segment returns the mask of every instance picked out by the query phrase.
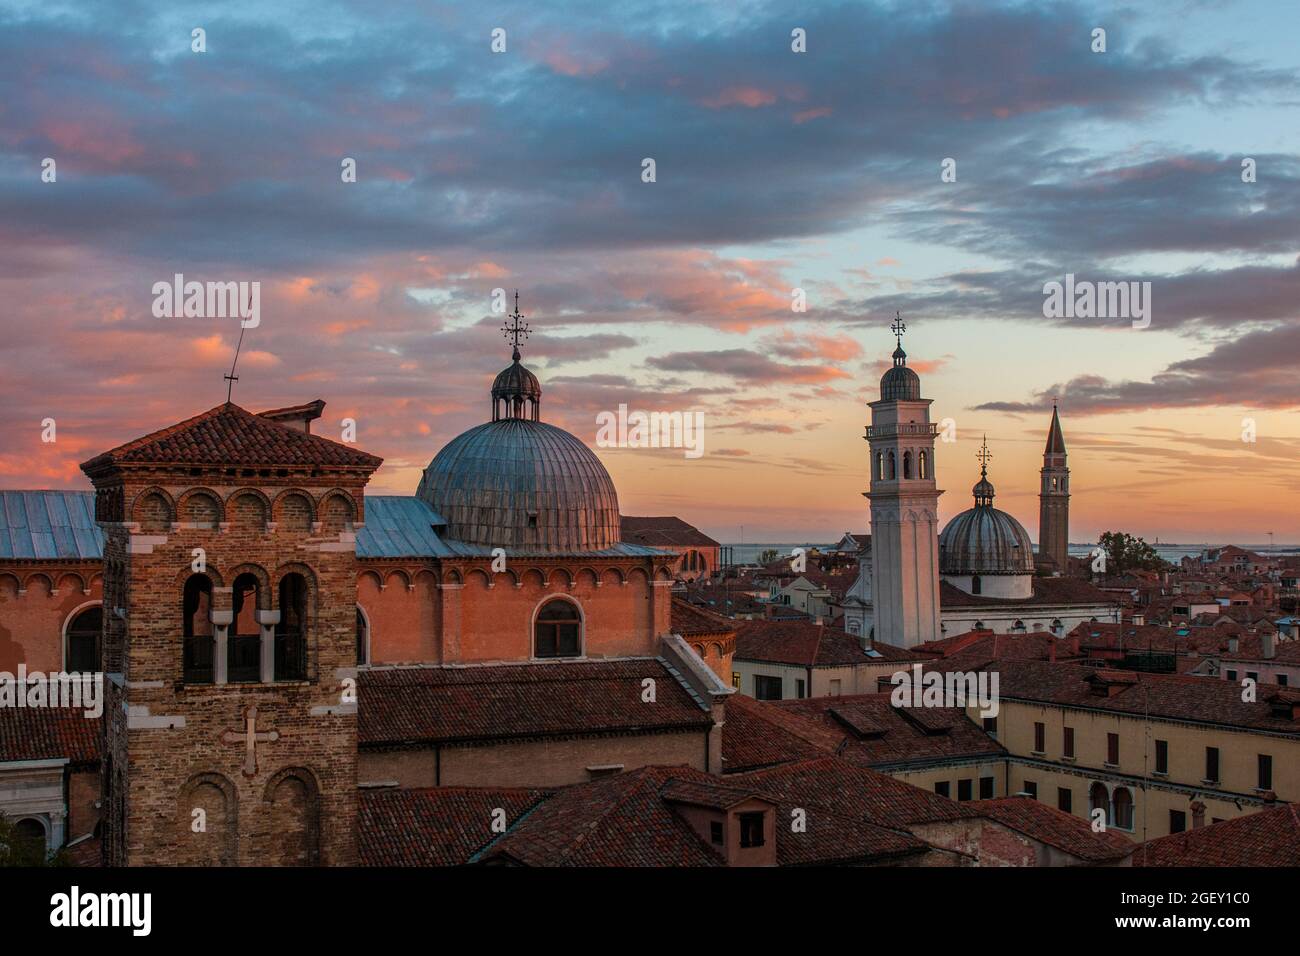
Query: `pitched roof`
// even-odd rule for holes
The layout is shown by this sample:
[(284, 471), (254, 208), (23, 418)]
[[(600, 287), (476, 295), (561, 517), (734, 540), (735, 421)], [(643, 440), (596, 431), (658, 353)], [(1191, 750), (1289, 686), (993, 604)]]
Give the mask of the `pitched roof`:
[(1135, 866), (1169, 866), (1300, 867), (1300, 815), (1295, 804), (1288, 803), (1230, 820), (1152, 840), (1139, 847), (1133, 858)]
[(1269, 685), (1261, 686), (1257, 702), (1241, 701), (1241, 688), (1232, 682), (1212, 678), (1127, 671), (1103, 672), (1122, 676), (1122, 682), (1109, 681), (1109, 697), (1093, 693), (1093, 685), (1100, 680), (1095, 669), (1076, 663), (1053, 663), (1037, 661), (1005, 660), (998, 664), (1000, 697), (1132, 714), (1247, 729), (1254, 729), (1289, 735), (1300, 735), (1300, 721), (1274, 716)]
[(684, 637), (734, 633), (737, 628), (737, 622), (708, 610), (696, 607), (683, 599), (674, 596), (671, 602), (671, 627), (673, 632)]
[(88, 475), (98, 474), (114, 465), (129, 464), (171, 465), (330, 466), (375, 469), (382, 463), (382, 459), (328, 439), (292, 428), (228, 402), (184, 421), (166, 427), (102, 453), (83, 463), (81, 467)]
[(66, 758), (73, 763), (98, 762), (102, 753), (102, 719), (86, 717), (83, 709), (42, 707), (34, 708), (0, 707), (0, 763), (9, 762)]
[[(659, 658), (600, 660), (458, 667), (405, 667), (368, 669), (359, 673), (358, 744), (364, 747), (414, 745), (601, 733), (639, 733), (705, 729), (713, 725), (709, 713)], [(656, 702), (652, 707), (642, 701), (644, 678), (656, 680)]]
[(621, 534), (622, 540), (661, 548), (684, 547), (720, 547), (718, 542), (683, 520), (674, 516), (647, 517), (629, 516), (620, 516)]
[[(913, 763), (1005, 754), (1005, 749), (970, 719), (961, 708), (894, 707), (888, 693), (782, 701), (771, 705), (797, 717), (816, 722), (823, 728), (838, 735), (837, 753), (845, 759), (862, 766), (903, 766)], [(726, 731), (724, 727), (724, 754), (726, 746)]]
[(835, 756), (826, 756), (797, 763), (728, 776), (727, 780), (736, 786), (751, 787), (757, 792), (805, 805), (834, 808), (841, 815), (887, 827), (903, 828), (916, 823), (957, 820), (977, 816), (968, 803), (961, 803)]
[(868, 650), (863, 649), (857, 637), (835, 628), (803, 619), (799, 620), (757, 620), (736, 622), (737, 641), (735, 655), (736, 659), (807, 666), (842, 666), (858, 664), (918, 660), (918, 656), (904, 648), (877, 642)]
[(15, 491), (0, 491), (0, 559), (102, 560), (103, 536), (94, 518), (94, 493), (71, 491)]
[(1136, 845), (1120, 833), (1113, 831), (1095, 833), (1087, 820), (1049, 806), (1036, 799), (1028, 797), (1006, 797), (998, 799), (975, 801), (970, 804), (977, 812), (1036, 840), (1064, 851), (1080, 859), (1093, 863), (1109, 862), (1122, 859), (1134, 851)]
[[(834, 766), (825, 766), (821, 775), (809, 775), (801, 784), (789, 788), (783, 779), (776, 792), (756, 777), (738, 785), (733, 777), (725, 781), (689, 767), (648, 767), (567, 788), (551, 796), (476, 857), (477, 861), (504, 858), (530, 866), (720, 866), (726, 863), (722, 855), (698, 835), (672, 807), (676, 802), (722, 810), (752, 798), (776, 804), (776, 855), (778, 866), (879, 862), (927, 851), (928, 844), (909, 833), (881, 825), (832, 803), (817, 799), (817, 795), (832, 796), (824, 781), (837, 778)], [(807, 828), (797, 833), (783, 824), (796, 808), (804, 810)], [(855, 778), (845, 785), (852, 791), (862, 782)], [(887, 785), (914, 789), (886, 778)]]
[(1089, 582), (1081, 579), (1065, 577), (1034, 577), (1031, 582), (1033, 592), (1031, 597), (1018, 599), (972, 595), (945, 581), (940, 583), (940, 607), (1022, 606), (1029, 607), (1057, 605), (1088, 604), (1112, 605), (1116, 603), (1115, 597), (1102, 591)]
[(843, 738), (843, 733), (824, 727), (816, 721), (795, 715), (779, 707), (737, 693), (727, 699), (726, 720), (723, 726), (723, 773), (740, 772), (804, 760), (835, 753)]
[(361, 789), (358, 801), (358, 836), (361, 866), (445, 866), (462, 865), (498, 835), (492, 829), (494, 811), (499, 808), (505, 810), (507, 826), (511, 825), (546, 796), (546, 791), (514, 788), (486, 789), (445, 787), (417, 789)]
[(725, 860), (711, 847), (702, 842), (686, 822), (665, 802), (660, 790), (675, 779), (703, 782), (714, 778), (688, 768), (648, 767), (565, 788), (544, 802), (476, 856), (475, 861), (502, 858), (528, 866), (634, 866), (643, 867), (722, 866)]

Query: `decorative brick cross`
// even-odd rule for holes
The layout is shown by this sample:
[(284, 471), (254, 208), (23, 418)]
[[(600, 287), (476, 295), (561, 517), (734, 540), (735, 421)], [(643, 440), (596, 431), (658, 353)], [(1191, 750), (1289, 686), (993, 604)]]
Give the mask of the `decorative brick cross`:
[(243, 772), (250, 777), (257, 773), (256, 751), (256, 743), (261, 742), (273, 742), (279, 739), (279, 733), (273, 730), (268, 732), (260, 732), (256, 731), (257, 711), (257, 706), (251, 706), (245, 711), (246, 729), (244, 733), (228, 730), (224, 731), (221, 738), (223, 742), (228, 743), (246, 742), (246, 754)]

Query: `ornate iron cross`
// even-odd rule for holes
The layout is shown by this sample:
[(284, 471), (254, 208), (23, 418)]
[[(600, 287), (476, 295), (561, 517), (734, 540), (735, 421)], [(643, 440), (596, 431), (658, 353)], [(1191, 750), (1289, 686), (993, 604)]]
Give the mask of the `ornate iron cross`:
[(514, 323), (505, 323), (502, 328), (505, 337), (512, 340), (514, 357), (517, 361), (519, 357), (519, 346), (521, 336), (526, 339), (529, 334), (529, 326), (522, 321), (524, 317), (519, 311), (518, 304), (519, 294), (516, 289), (515, 296), (515, 310), (510, 316)]
[(980, 462), (982, 467), (982, 471), (986, 470), (987, 464), (993, 456), (987, 449), (986, 435), (984, 438), (981, 450), (977, 454), (977, 458)]
[(901, 335), (906, 331), (906, 327), (901, 318), (900, 313), (896, 311), (896, 322), (890, 326), (891, 330), (896, 336), (896, 340), (899, 347), (901, 347)]

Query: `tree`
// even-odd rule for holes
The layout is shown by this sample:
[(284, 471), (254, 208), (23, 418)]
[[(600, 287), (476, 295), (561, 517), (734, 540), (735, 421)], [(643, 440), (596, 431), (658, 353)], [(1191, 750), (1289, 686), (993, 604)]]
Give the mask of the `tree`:
[(20, 831), (17, 825), (0, 813), (0, 867), (29, 867), (62, 866), (66, 865), (66, 857), (61, 849), (53, 858), (46, 859), (44, 840), (34, 839)]
[(1163, 569), (1168, 565), (1157, 553), (1154, 548), (1143, 539), (1123, 532), (1111, 532), (1107, 531), (1100, 536), (1098, 544), (1105, 553), (1106, 559), (1103, 573), (1107, 575), (1118, 575), (1133, 569)]
[(760, 554), (758, 560), (758, 564), (765, 566), (777, 560), (778, 552), (774, 549), (767, 549)]

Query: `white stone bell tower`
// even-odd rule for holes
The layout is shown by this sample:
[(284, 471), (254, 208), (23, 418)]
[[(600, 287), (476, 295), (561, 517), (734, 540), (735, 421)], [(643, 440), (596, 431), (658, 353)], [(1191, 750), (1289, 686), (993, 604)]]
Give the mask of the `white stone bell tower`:
[(906, 329), (900, 318), (891, 328), (898, 338), (892, 366), (881, 379), (881, 399), (870, 404), (872, 418), (866, 434), (870, 450), (871, 480), (869, 493), (872, 537), (871, 596), (875, 640), (906, 648), (940, 638), (938, 539), (938, 497), (942, 492), (935, 487), (935, 439), (937, 426), (929, 422), (930, 400), (921, 398), (919, 376), (906, 365), (906, 354), (901, 347), (901, 335)]

